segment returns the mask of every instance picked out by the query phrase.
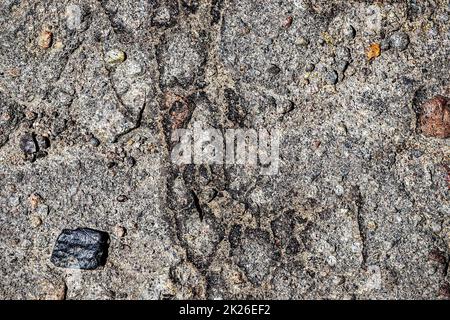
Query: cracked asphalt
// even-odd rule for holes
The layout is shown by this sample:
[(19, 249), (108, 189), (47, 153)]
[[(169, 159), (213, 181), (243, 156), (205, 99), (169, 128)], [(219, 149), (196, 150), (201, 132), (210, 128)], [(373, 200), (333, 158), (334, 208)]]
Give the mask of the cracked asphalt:
[[(3, 0), (0, 4), (0, 299), (450, 299), (450, 201), (450, 4), (448, 0), (329, 1), (325, 0), (58, 0)], [(229, 129), (280, 130), (279, 173), (266, 176), (253, 166), (203, 163), (178, 165), (171, 160), (176, 129), (192, 130), (196, 122), (223, 132)], [(81, 227), (103, 231), (101, 246), (91, 237), (84, 248), (82, 235), (68, 236), (66, 242), (79, 241), (70, 251), (58, 242), (59, 236)], [(87, 249), (82, 256), (90, 270), (73, 268), (72, 257)], [(51, 259), (54, 248), (65, 261)]]

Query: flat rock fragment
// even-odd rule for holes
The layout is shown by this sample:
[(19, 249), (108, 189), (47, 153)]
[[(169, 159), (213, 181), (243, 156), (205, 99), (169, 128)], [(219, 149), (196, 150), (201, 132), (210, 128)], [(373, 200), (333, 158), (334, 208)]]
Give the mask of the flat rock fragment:
[(106, 262), (108, 252), (109, 238), (108, 233), (88, 228), (78, 228), (73, 230), (68, 229), (64, 229), (58, 237), (51, 257), (51, 261), (55, 266), (65, 268), (92, 270), (104, 265)]

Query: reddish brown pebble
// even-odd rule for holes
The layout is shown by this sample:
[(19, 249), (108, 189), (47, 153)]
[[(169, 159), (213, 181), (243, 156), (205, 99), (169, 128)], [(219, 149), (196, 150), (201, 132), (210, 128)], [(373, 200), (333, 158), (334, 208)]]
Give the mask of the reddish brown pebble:
[(289, 28), (292, 24), (293, 20), (293, 18), (294, 17), (290, 16), (285, 20), (284, 26), (285, 28)]
[(449, 100), (442, 96), (437, 96), (427, 101), (423, 104), (421, 109), (421, 113), (419, 117), (419, 123), (421, 131), (425, 136), (431, 137), (442, 138), (446, 138), (450, 137), (450, 111)]

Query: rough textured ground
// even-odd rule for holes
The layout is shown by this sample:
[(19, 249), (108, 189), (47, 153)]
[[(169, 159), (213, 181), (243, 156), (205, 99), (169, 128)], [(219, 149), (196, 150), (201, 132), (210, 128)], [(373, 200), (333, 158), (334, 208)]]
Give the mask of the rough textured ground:
[[(424, 102), (438, 95), (450, 97), (450, 6), (448, 0), (361, 1), (295, 0), (116, 0), (3, 0), (0, 4), (0, 299), (109, 299), (254, 298), (287, 299), (322, 298), (427, 299), (450, 298), (449, 272), (450, 236), (449, 194), (450, 152), (449, 139), (424, 135), (417, 120)], [(239, 166), (209, 165), (174, 165), (170, 160), (172, 129), (189, 128), (198, 120), (216, 128), (277, 128), (282, 130), (279, 174), (262, 176), (259, 171)], [(60, 269), (49, 261), (54, 245), (61, 230), (86, 227), (109, 232), (111, 240), (106, 265), (95, 270)]]

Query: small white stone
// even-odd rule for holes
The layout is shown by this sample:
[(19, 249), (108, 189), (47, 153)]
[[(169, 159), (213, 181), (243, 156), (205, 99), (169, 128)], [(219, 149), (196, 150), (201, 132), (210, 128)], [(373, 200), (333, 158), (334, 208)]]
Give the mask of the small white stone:
[(339, 196), (344, 194), (344, 189), (342, 185), (337, 185), (334, 190), (336, 194), (337, 195)]
[(328, 265), (333, 266), (335, 266), (337, 262), (337, 260), (335, 256), (331, 255), (327, 257), (327, 261)]

